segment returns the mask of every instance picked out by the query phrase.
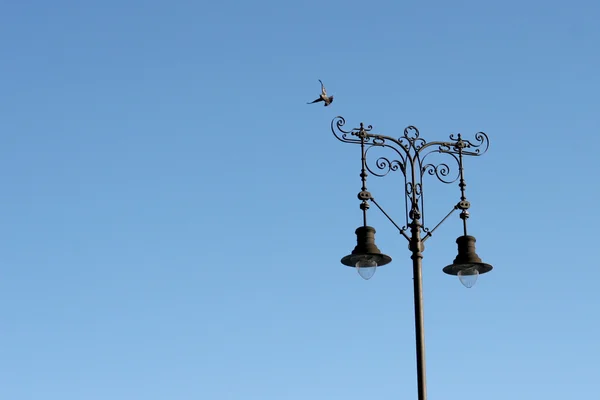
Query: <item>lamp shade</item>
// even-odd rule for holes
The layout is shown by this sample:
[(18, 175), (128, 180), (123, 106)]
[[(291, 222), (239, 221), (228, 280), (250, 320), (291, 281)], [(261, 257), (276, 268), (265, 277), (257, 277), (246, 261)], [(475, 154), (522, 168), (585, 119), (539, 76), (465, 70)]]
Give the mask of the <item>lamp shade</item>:
[(476, 238), (472, 236), (465, 235), (458, 238), (456, 241), (458, 245), (458, 254), (453, 263), (443, 268), (443, 272), (450, 275), (459, 275), (459, 272), (464, 271), (466, 275), (472, 275), (473, 271), (477, 271), (478, 275), (486, 273), (494, 268), (490, 265), (482, 262), (481, 258), (476, 254), (475, 247)]
[(368, 261), (375, 262), (379, 266), (387, 264), (391, 261), (391, 257), (384, 254), (379, 250), (375, 243), (375, 228), (368, 226), (362, 226), (357, 228), (355, 232), (357, 236), (357, 244), (352, 253), (342, 258), (341, 263), (347, 266), (356, 267), (357, 262), (363, 262)]

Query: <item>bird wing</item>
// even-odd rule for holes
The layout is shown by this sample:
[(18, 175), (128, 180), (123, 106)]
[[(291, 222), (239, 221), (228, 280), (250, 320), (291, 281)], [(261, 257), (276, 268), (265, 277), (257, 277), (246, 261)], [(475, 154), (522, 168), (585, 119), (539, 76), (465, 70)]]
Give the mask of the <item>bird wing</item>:
[(326, 88), (325, 87), (321, 80), (319, 78), (319, 81), (321, 84), (322, 95), (325, 96), (327, 96)]

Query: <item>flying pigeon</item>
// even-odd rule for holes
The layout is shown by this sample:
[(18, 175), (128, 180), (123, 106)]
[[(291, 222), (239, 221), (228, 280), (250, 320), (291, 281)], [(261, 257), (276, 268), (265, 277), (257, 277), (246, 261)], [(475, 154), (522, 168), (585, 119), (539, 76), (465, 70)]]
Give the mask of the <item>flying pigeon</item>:
[(325, 87), (320, 79), (319, 80), (320, 84), (321, 82), (321, 92), (320, 97), (315, 100), (306, 104), (311, 104), (323, 101), (325, 107), (329, 106), (333, 101), (334, 100), (334, 96), (333, 95), (329, 96), (327, 96), (326, 88)]

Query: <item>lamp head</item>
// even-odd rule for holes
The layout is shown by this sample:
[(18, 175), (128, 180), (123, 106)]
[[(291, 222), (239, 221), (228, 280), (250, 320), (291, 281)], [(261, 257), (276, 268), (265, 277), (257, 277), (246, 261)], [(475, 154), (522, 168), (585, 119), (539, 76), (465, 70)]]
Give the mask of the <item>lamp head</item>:
[(479, 275), (489, 272), (494, 268), (490, 265), (482, 262), (481, 258), (476, 254), (475, 247), (476, 238), (472, 236), (467, 235), (458, 237), (456, 241), (458, 245), (458, 255), (454, 260), (453, 264), (446, 266), (443, 270), (446, 274), (458, 276), (462, 284), (468, 288), (472, 287), (475, 283)]
[(363, 226), (356, 229), (357, 240), (357, 244), (352, 253), (342, 258), (341, 261), (344, 265), (357, 268), (360, 275), (365, 279), (370, 279), (373, 275), (375, 273), (376, 267), (390, 263), (392, 258), (382, 253), (375, 244), (375, 240), (374, 236), (376, 231), (373, 227), (367, 226)]

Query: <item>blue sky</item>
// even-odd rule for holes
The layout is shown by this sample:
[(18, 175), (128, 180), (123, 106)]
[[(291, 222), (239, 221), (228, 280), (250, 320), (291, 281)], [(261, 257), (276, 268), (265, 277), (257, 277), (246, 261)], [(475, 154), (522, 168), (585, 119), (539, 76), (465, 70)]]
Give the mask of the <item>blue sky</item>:
[[(314, 2), (81, 1), (2, 2), (0, 14), (0, 139), (1, 208), (0, 251), (0, 398), (14, 400), (248, 399), (335, 400), (416, 398), (412, 280), (407, 243), (374, 208), (369, 212), (379, 248), (394, 259), (367, 282), (339, 262), (355, 245), (354, 229), (362, 222), (356, 194), (360, 189), (358, 147), (339, 143), (328, 130), (331, 119), (342, 114), (351, 128), (364, 121), (380, 133), (398, 137), (406, 125), (416, 125), (426, 140), (444, 140), (452, 133), (487, 132), (492, 144), (486, 156), (466, 160), (467, 195), (472, 204), (469, 232), (477, 237), (477, 253), (495, 268), (468, 291), (440, 270), (456, 256), (455, 238), (462, 233), (457, 214), (447, 221), (426, 244), (424, 255), (425, 328), (429, 398), (446, 400), (594, 398), (600, 390), (600, 341), (597, 244), (599, 183), (598, 176), (600, 64), (600, 7), (593, 1), (548, 2)], [(431, 181), (426, 187), (426, 213), (432, 226), (459, 200), (458, 187)], [(393, 174), (381, 179), (369, 178), (369, 189), (390, 214), (402, 221), (401, 178)], [(336, 99), (331, 107), (304, 104), (317, 96), (321, 78)]]

